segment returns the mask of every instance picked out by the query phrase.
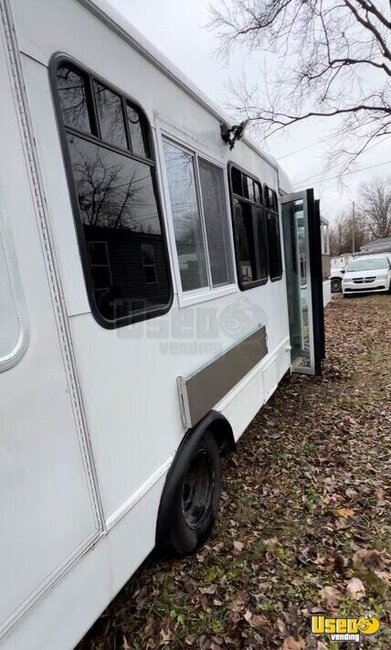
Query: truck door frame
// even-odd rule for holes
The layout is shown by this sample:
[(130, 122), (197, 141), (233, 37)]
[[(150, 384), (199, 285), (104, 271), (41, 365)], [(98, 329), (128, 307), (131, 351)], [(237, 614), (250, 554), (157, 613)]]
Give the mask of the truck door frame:
[[(320, 210), (319, 201), (314, 199), (314, 193), (312, 188), (303, 191), (287, 194), (282, 197), (282, 220), (283, 230), (290, 331), (292, 350), (292, 361), (291, 370), (302, 374), (319, 375), (321, 371), (321, 363), (325, 355), (324, 315), (321, 246), (320, 219)], [(306, 337), (306, 348), (301, 355), (296, 355), (295, 334), (301, 338), (303, 348), (305, 347), (303, 341)], [(300, 214), (300, 233), (296, 214)], [(300, 324), (297, 320), (298, 311), (300, 312)], [(304, 332), (306, 326), (308, 331)]]

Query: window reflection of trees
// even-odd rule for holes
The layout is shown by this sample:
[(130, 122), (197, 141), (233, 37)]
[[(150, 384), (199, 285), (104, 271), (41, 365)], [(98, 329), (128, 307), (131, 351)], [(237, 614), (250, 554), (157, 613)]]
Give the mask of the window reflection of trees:
[(87, 104), (85, 85), (83, 78), (70, 68), (64, 66), (59, 68), (57, 75), (57, 85), (62, 111), (63, 117), (65, 124), (71, 127), (84, 132), (91, 132), (90, 122)]
[[(150, 166), (75, 136), (68, 136), (82, 224), (84, 228), (84, 237), (90, 249), (90, 243), (99, 240), (106, 243), (108, 266), (111, 274), (106, 273), (105, 278), (111, 277), (110, 287), (102, 288), (102, 269), (92, 262), (90, 255), (89, 270), (92, 280), (95, 299), (100, 312), (108, 319), (113, 320), (124, 317), (131, 311), (145, 309), (152, 305), (164, 305), (167, 300), (169, 289), (164, 260), (164, 248), (153, 185)], [(156, 261), (146, 274), (143, 262), (143, 250), (147, 244)]]
[(82, 220), (84, 224), (113, 228), (125, 228), (136, 232), (157, 233), (161, 232), (153, 186), (150, 167), (147, 165), (93, 144), (75, 136), (69, 136), (70, 149)]
[[(92, 290), (98, 313), (110, 321), (117, 321), (137, 312), (166, 307), (169, 299), (170, 289), (166, 256), (153, 180), (154, 164), (149, 158), (147, 139), (144, 130), (148, 126), (139, 111), (127, 100), (72, 64), (62, 64), (57, 71), (57, 84), (63, 120), (66, 128), (68, 145), (79, 210), (77, 216), (83, 226), (79, 233), (85, 243), (83, 261), (88, 285)], [(145, 250), (150, 255), (145, 261)]]
[(99, 83), (94, 83), (94, 89), (97, 109), (102, 139), (105, 141), (125, 149), (127, 148), (127, 144), (124, 120), (122, 100), (119, 96), (109, 90)]

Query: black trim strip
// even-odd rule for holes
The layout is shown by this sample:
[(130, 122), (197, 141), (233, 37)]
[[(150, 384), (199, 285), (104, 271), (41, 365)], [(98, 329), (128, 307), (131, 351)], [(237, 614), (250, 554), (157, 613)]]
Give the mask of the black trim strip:
[(309, 240), (310, 260), (312, 299), (313, 328), (314, 346), (314, 358), (315, 372), (318, 376), (321, 372), (321, 362), (325, 357), (325, 340), (324, 317), (323, 294), (322, 260), (321, 249), (320, 207), (319, 200), (314, 200), (314, 193), (312, 188), (307, 191), (308, 217), (308, 232)]

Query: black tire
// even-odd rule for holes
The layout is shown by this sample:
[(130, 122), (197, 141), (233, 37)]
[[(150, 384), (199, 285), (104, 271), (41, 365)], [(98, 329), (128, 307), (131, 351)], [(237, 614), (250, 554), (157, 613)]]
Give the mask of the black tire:
[(335, 277), (330, 280), (331, 293), (337, 293), (341, 292), (342, 288), (342, 282), (341, 278), (340, 278)]
[(176, 491), (172, 505), (172, 521), (170, 535), (169, 550), (177, 556), (182, 557), (194, 553), (207, 539), (214, 525), (219, 506), (221, 491), (221, 459), (217, 443), (213, 436), (206, 434), (201, 439), (190, 458), (183, 478)]

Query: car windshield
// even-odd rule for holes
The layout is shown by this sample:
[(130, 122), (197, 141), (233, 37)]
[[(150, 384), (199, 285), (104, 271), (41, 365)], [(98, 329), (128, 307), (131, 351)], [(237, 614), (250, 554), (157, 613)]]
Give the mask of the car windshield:
[(363, 271), (374, 270), (387, 269), (388, 267), (386, 258), (370, 258), (368, 259), (363, 258), (359, 259), (354, 259), (349, 262), (347, 269), (347, 271)]

